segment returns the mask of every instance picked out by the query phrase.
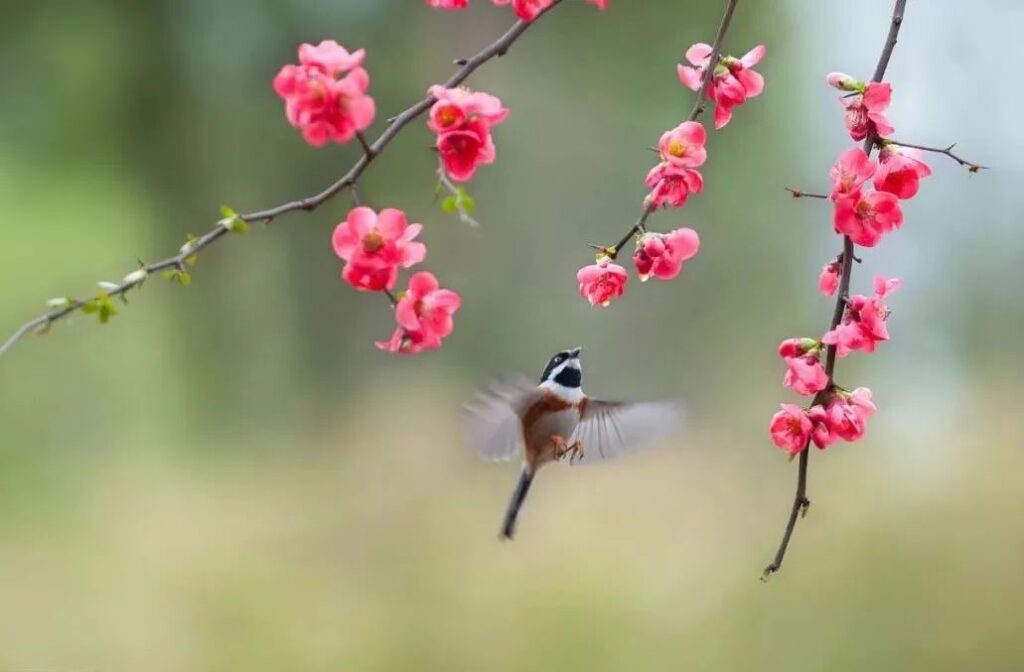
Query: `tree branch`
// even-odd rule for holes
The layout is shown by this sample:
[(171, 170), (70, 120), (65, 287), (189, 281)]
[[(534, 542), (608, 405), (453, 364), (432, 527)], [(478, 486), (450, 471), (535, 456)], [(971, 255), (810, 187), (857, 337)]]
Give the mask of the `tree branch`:
[[(371, 145), (361, 133), (357, 137), (364, 152), (346, 174), (317, 194), (261, 210), (233, 215), (229, 224), (262, 222), (268, 223), (283, 215), (297, 211), (313, 211), (346, 189), (354, 187), (368, 167), (403, 129), (430, 109), (436, 99), (430, 95), (389, 120), (386, 128)], [(199, 237), (190, 241), (176, 254), (151, 264), (142, 264), (138, 271), (128, 274), (122, 282), (106, 289), (100, 295), (83, 299), (68, 299), (66, 304), (28, 321), (16, 330), (0, 347), (0, 357), (6, 353), (27, 334), (45, 332), (51, 325), (99, 298), (104, 299), (122, 297), (131, 290), (140, 286), (150, 274), (173, 268), (183, 273), (189, 260), (216, 242), (233, 229), (222, 220), (211, 230)], [(492, 59), (504, 55), (534, 22), (518, 21), (498, 39), (470, 58), (456, 61), (461, 67), (443, 84), (446, 89), (459, 85), (481, 66)], [(543, 13), (550, 11), (563, 0), (555, 0)]]
[(796, 199), (801, 198), (806, 198), (823, 199), (827, 200), (829, 196), (825, 194), (812, 193), (788, 187), (784, 188)]
[(953, 153), (952, 149), (956, 146), (956, 142), (944, 148), (927, 146), (903, 142), (889, 138), (879, 139), (879, 143), (884, 146), (888, 144), (917, 149), (923, 151), (946, 155), (960, 165), (968, 168), (969, 172), (975, 173), (988, 167), (967, 160)]
[[(715, 67), (721, 54), (722, 45), (731, 23), (737, 5), (739, 0), (727, 0), (725, 10), (717, 31), (709, 58), (708, 65), (703, 75), (702, 82), (694, 106), (686, 120), (691, 121), (697, 120), (705, 110), (707, 91), (713, 79)], [(649, 216), (653, 213), (654, 209), (645, 204), (644, 209), (637, 221), (626, 233), (613, 248), (604, 248), (610, 252), (609, 256), (613, 259), (617, 257), (620, 250), (634, 235), (643, 230)]]
[[(772, 562), (764, 570), (761, 580), (766, 580), (774, 573), (781, 569), (797, 520), (801, 512), (806, 513), (810, 505), (810, 501), (807, 497), (807, 476), (810, 447), (810, 440), (800, 455), (797, 487), (793, 503), (782, 539)], [(848, 236), (843, 236), (842, 266), (835, 306), (829, 330), (834, 330), (841, 322), (849, 295), (854, 257), (854, 244)], [(907, 0), (896, 0), (887, 38), (871, 81), (878, 82), (882, 81), (897, 41), (900, 28), (902, 24)], [(836, 361), (836, 346), (828, 346), (826, 356), (825, 371), (829, 380), (828, 385), (814, 397), (812, 405), (822, 404), (834, 385), (834, 372)], [(878, 139), (872, 126), (864, 144), (864, 152), (870, 154)]]

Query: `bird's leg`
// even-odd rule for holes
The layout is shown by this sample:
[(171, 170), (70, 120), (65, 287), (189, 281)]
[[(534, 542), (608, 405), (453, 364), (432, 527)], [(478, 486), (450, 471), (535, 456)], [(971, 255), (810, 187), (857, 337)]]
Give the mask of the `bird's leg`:
[(564, 437), (559, 435), (552, 435), (550, 439), (553, 447), (553, 453), (554, 461), (560, 461), (570, 450)]
[(583, 459), (585, 452), (582, 440), (577, 440), (572, 445), (567, 448), (567, 452), (570, 453), (570, 458), (569, 463), (572, 464)]

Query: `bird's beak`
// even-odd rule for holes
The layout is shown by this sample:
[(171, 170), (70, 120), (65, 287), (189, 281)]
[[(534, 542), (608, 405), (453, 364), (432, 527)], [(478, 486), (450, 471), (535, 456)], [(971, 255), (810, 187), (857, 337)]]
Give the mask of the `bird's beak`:
[(570, 353), (573, 358), (577, 358), (581, 355), (582, 347), (578, 347), (573, 350)]

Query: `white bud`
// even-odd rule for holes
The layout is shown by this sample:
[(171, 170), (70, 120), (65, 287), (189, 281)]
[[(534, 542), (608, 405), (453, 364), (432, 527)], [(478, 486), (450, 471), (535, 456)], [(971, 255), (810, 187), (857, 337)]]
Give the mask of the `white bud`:
[(147, 276), (147, 271), (143, 267), (126, 275), (123, 279), (124, 284), (129, 285), (136, 284), (144, 280)]
[(120, 289), (120, 285), (116, 283), (105, 281), (100, 281), (98, 284), (99, 287), (106, 292), (112, 292)]
[(68, 306), (71, 302), (69, 298), (65, 297), (56, 297), (50, 299), (46, 301), (46, 306), (52, 308), (63, 308)]

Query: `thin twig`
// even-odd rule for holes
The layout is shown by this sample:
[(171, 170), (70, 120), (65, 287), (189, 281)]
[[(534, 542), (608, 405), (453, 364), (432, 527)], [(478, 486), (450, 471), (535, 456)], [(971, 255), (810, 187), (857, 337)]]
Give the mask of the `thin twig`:
[(829, 196), (825, 194), (821, 194), (808, 192), (794, 188), (786, 187), (785, 189), (791, 194), (793, 198), (806, 198), (823, 199), (827, 200)]
[(903, 142), (889, 138), (879, 140), (879, 143), (883, 145), (889, 144), (916, 149), (923, 151), (942, 154), (950, 158), (962, 166), (967, 168), (970, 172), (975, 173), (988, 167), (967, 160), (951, 152), (956, 145), (956, 142), (944, 148), (927, 146)]
[[(707, 91), (713, 79), (716, 66), (720, 56), (723, 43), (739, 0), (727, 0), (726, 7), (718, 28), (709, 57), (708, 64), (705, 70), (695, 103), (686, 121), (696, 121), (705, 110)], [(634, 225), (626, 233), (614, 247), (608, 249), (611, 253), (611, 259), (616, 258), (622, 247), (636, 234), (642, 231), (649, 216), (653, 213), (655, 209), (645, 203), (643, 211)]]
[[(238, 219), (246, 223), (269, 222), (283, 215), (297, 211), (313, 211), (346, 189), (354, 186), (367, 168), (405, 127), (428, 111), (437, 99), (430, 95), (389, 120), (387, 127), (371, 145), (360, 133), (358, 138), (365, 151), (347, 173), (319, 193), (265, 209), (237, 215)], [(526, 30), (535, 23), (536, 19), (532, 22), (518, 21), (500, 37), (471, 58), (460, 60), (461, 66), (443, 85), (446, 89), (458, 86), (480, 67), (493, 58), (504, 55)], [(219, 240), (228, 232), (228, 228), (219, 223), (216, 227), (186, 244), (179, 253), (157, 262), (141, 267), (149, 274), (171, 268), (184, 269), (187, 260)], [(28, 333), (44, 330), (57, 321), (78, 310), (91, 301), (91, 297), (87, 299), (71, 299), (67, 305), (48, 312), (23, 324), (0, 348), (1, 357)], [(105, 293), (112, 297), (121, 296), (142, 283), (145, 278), (123, 282)], [(555, 0), (543, 13), (550, 11), (563, 0)]]
[[(807, 498), (807, 476), (810, 447), (810, 440), (800, 455), (797, 487), (793, 503), (782, 539), (773, 560), (765, 569), (762, 575), (762, 580), (766, 580), (774, 573), (781, 569), (797, 520), (801, 512), (806, 513), (811, 501)], [(849, 294), (854, 258), (854, 244), (849, 236), (843, 236), (842, 266), (835, 307), (829, 329), (834, 330), (842, 320)], [(882, 81), (894, 48), (897, 42), (899, 31), (902, 24), (907, 0), (896, 0), (887, 38), (871, 81), (878, 82)], [(825, 369), (829, 382), (825, 388), (815, 396), (812, 405), (823, 403), (833, 387), (837, 350), (835, 345), (827, 347)], [(870, 154), (878, 138), (872, 126), (865, 141), (864, 148), (865, 153)]]

